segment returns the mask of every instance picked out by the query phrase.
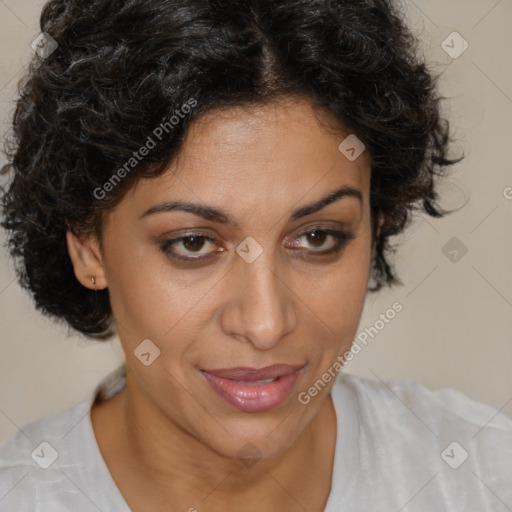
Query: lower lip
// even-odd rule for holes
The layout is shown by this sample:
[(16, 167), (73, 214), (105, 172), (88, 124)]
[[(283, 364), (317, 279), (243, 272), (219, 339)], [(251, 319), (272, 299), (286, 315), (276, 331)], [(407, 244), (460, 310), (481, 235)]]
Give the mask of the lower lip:
[(295, 385), (298, 375), (298, 371), (285, 375), (274, 381), (264, 384), (243, 384), (239, 382), (223, 378), (201, 371), (209, 384), (214, 391), (229, 404), (239, 410), (246, 412), (262, 412), (276, 407), (285, 401), (290, 395)]

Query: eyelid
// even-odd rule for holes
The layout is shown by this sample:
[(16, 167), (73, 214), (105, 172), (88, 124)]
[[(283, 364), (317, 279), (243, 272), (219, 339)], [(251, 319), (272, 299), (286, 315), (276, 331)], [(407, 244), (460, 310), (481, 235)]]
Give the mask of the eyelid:
[(297, 235), (295, 236), (300, 236), (305, 233), (315, 230), (319, 230), (326, 231), (330, 230), (333, 231), (339, 231), (341, 230), (339, 226), (339, 225), (335, 227), (335, 226), (323, 224), (320, 222), (321, 223), (313, 224), (309, 224), (303, 228), (300, 228)]
[(163, 252), (174, 258), (189, 261), (201, 260), (210, 257), (218, 252), (222, 252), (226, 249), (221, 248), (206, 254), (195, 256), (185, 256), (174, 251), (169, 250), (167, 249), (175, 244), (183, 241), (183, 239), (190, 237), (200, 237), (216, 245), (216, 239), (209, 234), (205, 233), (200, 230), (194, 231), (190, 230), (186, 232), (168, 239), (164, 239), (158, 244), (163, 251)]
[(294, 240), (299, 237), (308, 233), (315, 230), (323, 231), (329, 234), (337, 233), (341, 233), (347, 236), (353, 234), (352, 230), (348, 228), (348, 223), (341, 223), (341, 224), (345, 226), (344, 228), (340, 226), (340, 223), (333, 225), (320, 222), (315, 224), (310, 224), (302, 228), (299, 228), (298, 232), (290, 237), (286, 238)]
[[(191, 228), (180, 233), (174, 233), (173, 238), (163, 239), (159, 244), (161, 249), (169, 258), (186, 263), (195, 264), (208, 263), (208, 261), (216, 257), (218, 253), (223, 252), (227, 249), (218, 243), (218, 235), (212, 235), (207, 229), (199, 228)], [(296, 242), (303, 236), (315, 230), (324, 232), (334, 240), (334, 246), (324, 249), (297, 247), (290, 249), (302, 257), (319, 257), (341, 253), (349, 242), (356, 238), (355, 234), (352, 229), (347, 228), (348, 223), (335, 223), (327, 221), (319, 221), (316, 223), (307, 225), (302, 227), (292, 236), (286, 237), (285, 240), (291, 240)], [(171, 250), (172, 246), (182, 241), (188, 237), (200, 237), (213, 244), (217, 247), (215, 250), (202, 254), (194, 255), (194, 253), (189, 253), (185, 255), (179, 252)], [(341, 226), (345, 226), (344, 230)]]
[(339, 253), (348, 243), (356, 238), (355, 232), (328, 228), (310, 228), (298, 234), (292, 240), (297, 241), (302, 237), (312, 231), (320, 231), (324, 233), (329, 237), (334, 238), (334, 246), (329, 248), (314, 250), (316, 249), (300, 248), (291, 249), (299, 252), (315, 256), (319, 256)]

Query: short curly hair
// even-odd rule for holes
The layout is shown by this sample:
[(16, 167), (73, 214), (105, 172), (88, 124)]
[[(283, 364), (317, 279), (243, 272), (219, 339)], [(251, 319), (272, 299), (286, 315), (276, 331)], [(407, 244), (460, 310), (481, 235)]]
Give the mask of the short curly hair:
[[(8, 248), (15, 261), (19, 284), (31, 293), (37, 309), (60, 320), (87, 337), (104, 341), (115, 334), (108, 289), (91, 291), (76, 280), (66, 244), (66, 232), (101, 235), (102, 218), (140, 178), (160, 175), (178, 152), (190, 123), (208, 111), (252, 104), (261, 105), (288, 97), (305, 96), (364, 142), (371, 160), (370, 204), (375, 245), (370, 275), (374, 282), (371, 292), (400, 282), (387, 258), (395, 249), (388, 238), (401, 232), (409, 224), (414, 209), (438, 218), (446, 214), (437, 202), (436, 181), (446, 168), (462, 159), (449, 159), (449, 123), (442, 117), (436, 79), (418, 50), (419, 42), (405, 23), (397, 6), (389, 0), (78, 0), (50, 0), (42, 10), (39, 27), (59, 44), (50, 55), (35, 55), (19, 88), (12, 129), (4, 147), (9, 162), (0, 169), (2, 174), (12, 173), (12, 180), (1, 196), (2, 225), (9, 233)], [(106, 195), (97, 193), (121, 166), (127, 162), (168, 120), (158, 142)], [(169, 116), (178, 115), (193, 98), (196, 106), (170, 129)], [(375, 239), (377, 219), (382, 223), (380, 234)]]

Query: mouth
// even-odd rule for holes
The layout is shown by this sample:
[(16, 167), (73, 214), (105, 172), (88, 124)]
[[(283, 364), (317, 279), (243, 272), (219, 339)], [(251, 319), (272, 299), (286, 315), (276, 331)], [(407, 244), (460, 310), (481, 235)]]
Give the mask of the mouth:
[(285, 401), (290, 395), (293, 390), (300, 371), (304, 368), (304, 365), (295, 365), (278, 364), (260, 369), (244, 367), (206, 370), (200, 370), (213, 391), (232, 407), (245, 412), (263, 412), (276, 407)]

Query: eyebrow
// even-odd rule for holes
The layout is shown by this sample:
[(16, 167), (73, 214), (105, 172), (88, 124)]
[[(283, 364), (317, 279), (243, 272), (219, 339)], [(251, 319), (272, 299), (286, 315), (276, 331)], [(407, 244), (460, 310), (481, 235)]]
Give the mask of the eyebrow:
[[(140, 217), (141, 219), (152, 214), (175, 211), (182, 211), (194, 214), (207, 220), (236, 227), (238, 227), (238, 224), (234, 217), (218, 208), (189, 202), (177, 201), (166, 201), (155, 205), (146, 210)], [(347, 197), (357, 198), (362, 205), (363, 199), (362, 193), (357, 189), (347, 186), (343, 186), (312, 203), (301, 207), (293, 211), (290, 216), (289, 221), (294, 221), (300, 218), (317, 212), (338, 200)]]

